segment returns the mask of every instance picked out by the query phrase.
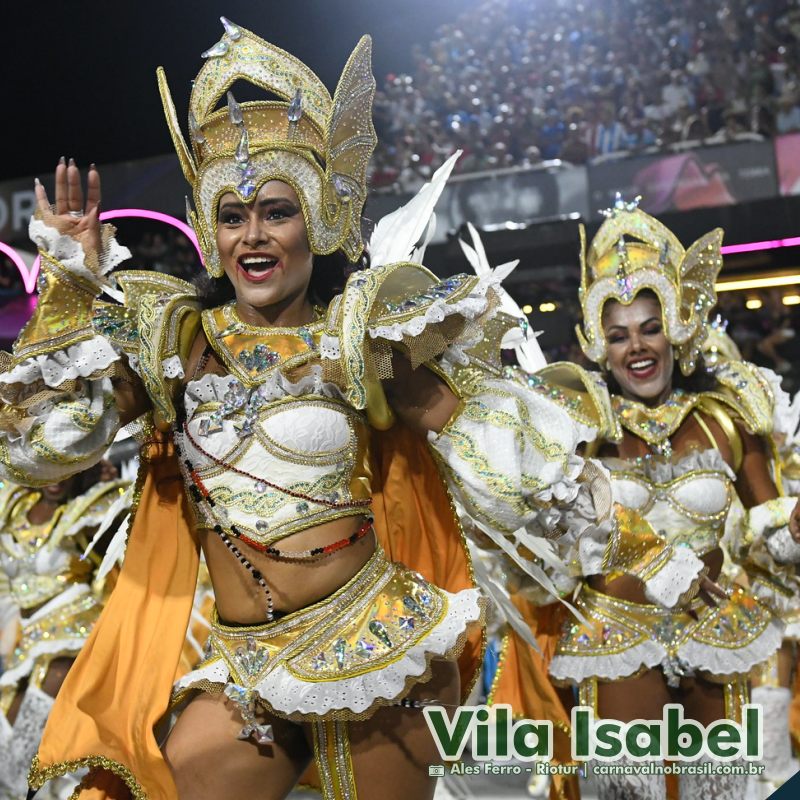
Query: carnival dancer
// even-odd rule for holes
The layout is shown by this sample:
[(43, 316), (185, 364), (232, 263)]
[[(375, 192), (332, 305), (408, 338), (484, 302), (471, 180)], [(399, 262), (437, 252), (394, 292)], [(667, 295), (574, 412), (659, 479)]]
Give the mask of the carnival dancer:
[[(798, 760), (794, 758), (790, 722), (791, 690), (797, 666), (797, 643), (800, 638), (800, 582), (797, 577), (796, 564), (800, 557), (800, 546), (788, 538), (780, 548), (768, 545), (764, 539), (754, 539), (747, 523), (748, 518), (740, 506), (730, 516), (723, 545), (732, 555), (732, 563), (741, 565), (747, 583), (757, 598), (771, 609), (785, 624), (782, 647), (752, 672), (751, 701), (763, 708), (763, 756), (764, 772), (757, 778), (761, 797), (768, 797), (798, 770)], [(800, 483), (797, 479), (800, 409), (800, 394), (792, 400), (780, 387), (780, 378), (770, 370), (761, 367), (761, 373), (770, 384), (775, 398), (772, 434), (771, 473), (781, 495), (796, 496), (800, 493)], [(721, 344), (716, 349), (716, 358), (720, 361), (730, 357), (731, 345), (717, 326), (712, 328), (710, 339)], [(786, 500), (778, 498), (772, 505), (785, 505)]]
[[(748, 696), (747, 673), (780, 647), (784, 624), (749, 592), (719, 576), (723, 560), (720, 544), (734, 493), (746, 508), (749, 539), (777, 553), (793, 547), (788, 526), (795, 500), (780, 497), (770, 474), (768, 438), (773, 426), (774, 390), (758, 369), (744, 362), (723, 362), (710, 373), (701, 357), (709, 312), (715, 303), (714, 281), (721, 267), (721, 230), (711, 231), (686, 250), (666, 227), (631, 204), (618, 199), (588, 249), (582, 244), (581, 301), (584, 321), (577, 334), (586, 355), (603, 369), (602, 377), (571, 364), (550, 364), (529, 382), (560, 402), (578, 419), (593, 423), (602, 435), (587, 447), (611, 472), (614, 501), (627, 509), (629, 533), (640, 543), (631, 547), (628, 557), (640, 561), (639, 581), (608, 567), (604, 549), (572, 566), (580, 588), (577, 604), (589, 624), (566, 620), (549, 669), (554, 680), (578, 685), (581, 704), (595, 707), (598, 716), (623, 720), (661, 718), (664, 704), (681, 703), (686, 716), (705, 724), (725, 717), (736, 719)], [(680, 775), (681, 800), (704, 797), (737, 798), (743, 795), (746, 778), (739, 775)], [(664, 779), (655, 774), (599, 776), (601, 797), (665, 798)], [(686, 555), (686, 568), (667, 581), (649, 576), (654, 535), (668, 541)], [(724, 591), (706, 584), (703, 596), (687, 604), (682, 592), (693, 581), (698, 557)]]
[[(94, 583), (100, 561), (97, 547), (85, 555), (94, 534), (102, 525), (111, 535), (130, 505), (129, 481), (118, 480), (112, 463), (103, 460), (97, 467), (35, 491), (3, 480), (0, 490), (0, 606), (3, 623), (0, 632), (4, 670), (0, 676), (0, 797), (6, 800), (19, 800), (27, 794), (27, 774), (54, 699), (72, 662), (84, 644), (102, 608), (104, 581)], [(54, 783), (48, 797), (66, 797), (76, 784), (67, 782), (61, 787)]]
[[(154, 272), (108, 273), (128, 254), (98, 222), (99, 174), (90, 169), (86, 203), (76, 165), (57, 166), (54, 211), (41, 184), (31, 233), (43, 256), (39, 305), (0, 378), (5, 407), (0, 432), (1, 470), (31, 485), (52, 482), (96, 460), (121, 425), (137, 419), (144, 448), (137, 503), (120, 577), (99, 622), (61, 690), (29, 777), (34, 788), (67, 771), (89, 766), (84, 796), (154, 798), (285, 797), (314, 754), (324, 798), (430, 798), (434, 787), (426, 766), (440, 759), (419, 708), (429, 701), (453, 706), (467, 691), (480, 656), (481, 602), (452, 500), (497, 552), (529, 577), (546, 578), (532, 555), (545, 535), (613, 539), (617, 529), (602, 495), (608, 479), (574, 452), (590, 433), (550, 400), (502, 377), (499, 343), (516, 321), (498, 313), (498, 274), (440, 280), (408, 258), (425, 235), (445, 170), (404, 209), (378, 225), (370, 242), (371, 268), (363, 268), (361, 224), (368, 160), (376, 142), (370, 111), (374, 89), (367, 36), (355, 48), (333, 97), (305, 64), (224, 18), (224, 32), (194, 82), (190, 102), (190, 144), (183, 139), (163, 71), (158, 78), (170, 131), (194, 198), (189, 213), (212, 281), (206, 290)], [(165, 723), (195, 586), (199, 544), (205, 554), (217, 601), (205, 662), (176, 684), (171, 710), (179, 715), (161, 751), (154, 728)], [(242, 79), (274, 98), (239, 104), (230, 89)], [(99, 301), (104, 290), (119, 302)]]

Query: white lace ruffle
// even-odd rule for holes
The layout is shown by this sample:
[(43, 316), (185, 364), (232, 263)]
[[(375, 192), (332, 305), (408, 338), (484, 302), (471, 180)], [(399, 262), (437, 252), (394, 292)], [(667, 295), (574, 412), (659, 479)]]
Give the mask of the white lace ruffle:
[(179, 355), (174, 355), (162, 361), (162, 369), (164, 377), (168, 379), (174, 379), (183, 378), (185, 375), (182, 362)]
[(673, 608), (686, 593), (697, 579), (704, 566), (704, 562), (696, 556), (690, 547), (678, 545), (673, 548), (673, 552), (669, 560), (655, 575), (645, 582), (645, 595), (650, 602), (666, 608)]
[(321, 359), (326, 360), (338, 360), (341, 356), (340, 343), (338, 337), (327, 334), (323, 334), (320, 339), (319, 350)]
[[(333, 711), (345, 710), (358, 714), (368, 712), (377, 701), (392, 701), (401, 697), (409, 679), (423, 675), (431, 658), (445, 656), (457, 646), (469, 623), (479, 620), (481, 613), (478, 589), (467, 589), (454, 594), (443, 592), (448, 598), (449, 605), (446, 617), (423, 639), (404, 653), (398, 661), (355, 677), (337, 681), (305, 681), (293, 675), (281, 664), (254, 688), (270, 707), (279, 714), (288, 716), (297, 714), (313, 716), (321, 716)], [(223, 661), (218, 660), (186, 675), (175, 684), (176, 690), (188, 688), (204, 682), (227, 683), (231, 675)]]
[(8, 372), (0, 374), (0, 383), (11, 385), (16, 384), (30, 385), (41, 380), (49, 387), (56, 388), (68, 380), (87, 378), (107, 368), (111, 364), (119, 359), (119, 355), (104, 337), (95, 336), (89, 339), (70, 346), (65, 350), (59, 350), (27, 359)]
[(614, 680), (627, 677), (639, 671), (642, 667), (653, 668), (657, 667), (667, 655), (665, 648), (656, 641), (646, 640), (621, 652), (605, 656), (595, 655), (587, 656), (557, 655), (553, 657), (549, 670), (550, 674), (558, 680), (579, 683), (589, 678), (594, 677), (609, 680)]
[(788, 688), (777, 686), (759, 686), (752, 689), (751, 703), (762, 707), (763, 730), (762, 728), (763, 744), (762, 748), (765, 771), (761, 779), (781, 783), (791, 777), (800, 767), (797, 760), (792, 755), (791, 738), (789, 728), (789, 709), (792, 695)]
[(800, 543), (795, 541), (790, 532), (788, 526), (783, 526), (766, 538), (765, 545), (770, 554), (778, 564), (797, 564), (800, 560)]
[(678, 649), (678, 656), (696, 670), (701, 670), (717, 675), (743, 674), (748, 672), (756, 665), (764, 661), (780, 647), (783, 636), (784, 625), (777, 617), (773, 617), (763, 632), (752, 640), (748, 645), (736, 648), (730, 647), (719, 647), (702, 643), (691, 638)]
[(42, 220), (33, 217), (29, 225), (29, 236), (39, 250), (47, 253), (62, 264), (65, 269), (100, 288), (105, 285), (104, 276), (117, 265), (131, 257), (130, 250), (118, 243), (114, 237), (109, 238), (105, 252), (99, 258), (99, 272), (95, 273), (85, 266), (86, 257), (81, 243), (69, 235), (60, 233), (55, 227), (48, 225)]
[(386, 325), (379, 325), (367, 328), (371, 338), (379, 338), (400, 342), (406, 337), (417, 337), (430, 325), (440, 323), (447, 317), (458, 314), (469, 320), (475, 319), (486, 311), (488, 303), (487, 294), (493, 287), (501, 285), (501, 277), (489, 274), (480, 278), (469, 295), (451, 304), (446, 298), (437, 299), (425, 309), (424, 313), (402, 322)]

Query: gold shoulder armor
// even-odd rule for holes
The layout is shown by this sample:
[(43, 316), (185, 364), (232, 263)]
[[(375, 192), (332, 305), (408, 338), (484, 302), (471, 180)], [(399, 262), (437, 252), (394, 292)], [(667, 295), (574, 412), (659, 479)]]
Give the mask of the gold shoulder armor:
[(200, 305), (195, 287), (186, 281), (156, 272), (131, 270), (117, 273), (116, 278), (124, 293), (124, 305), (95, 302), (94, 328), (120, 347), (130, 356), (135, 356), (137, 370), (153, 403), (155, 425), (164, 430), (175, 421), (175, 410), (172, 398), (177, 381), (183, 374), (179, 363), (184, 363), (200, 325)]
[(707, 394), (728, 406), (742, 421), (749, 432), (755, 435), (768, 436), (772, 433), (775, 398), (771, 387), (757, 366), (745, 361), (724, 361), (719, 364), (714, 373), (718, 383), (717, 389)]
[(529, 385), (561, 406), (575, 421), (595, 429), (599, 439), (617, 442), (622, 439), (622, 431), (612, 407), (607, 387), (599, 372), (591, 372), (571, 362), (555, 362), (548, 365), (529, 378)]
[(438, 356), (457, 338), (463, 334), (468, 323), (458, 312), (440, 313), (433, 306), (445, 304), (454, 309), (456, 304), (468, 296), (479, 280), (476, 276), (460, 275), (441, 281), (423, 265), (401, 262), (354, 273), (349, 279), (343, 293), (329, 306), (324, 336), (329, 344), (334, 343), (339, 355), (337, 359), (327, 358), (323, 361), (326, 378), (340, 384), (348, 400), (355, 408), (366, 409), (372, 426), (384, 429), (391, 426), (393, 418), (379, 381), (392, 376), (392, 346), (397, 347), (407, 354), (414, 369)]

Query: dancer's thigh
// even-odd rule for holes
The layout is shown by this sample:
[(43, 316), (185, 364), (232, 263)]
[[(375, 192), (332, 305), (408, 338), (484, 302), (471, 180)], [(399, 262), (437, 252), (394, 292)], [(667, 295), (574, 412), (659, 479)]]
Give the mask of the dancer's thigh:
[[(435, 779), (428, 776), (428, 765), (440, 763), (441, 759), (421, 710), (396, 707), (388, 707), (378, 711), (366, 721), (352, 723), (348, 726), (355, 779), (359, 800), (428, 800), (434, 796)], [(409, 698), (427, 701), (434, 700), (446, 706), (456, 706), (459, 702), (460, 682), (457, 664), (449, 661), (433, 661), (431, 680), (412, 689)]]
[(716, 683), (697, 676), (695, 677), (682, 679), (676, 700), (683, 705), (685, 718), (695, 720), (706, 727), (714, 722), (725, 718), (724, 688), (722, 684)]
[(172, 771), (178, 790), (178, 800), (216, 800), (227, 797), (256, 797), (260, 800), (279, 800), (286, 797), (311, 759), (311, 753), (301, 726), (275, 718), (259, 719), (273, 725), (275, 743), (268, 745), (258, 745), (253, 739), (241, 740), (237, 738), (243, 724), (239, 712), (224, 696), (199, 693), (183, 710), (164, 747), (164, 756)]
[(671, 702), (670, 692), (662, 672), (658, 670), (648, 670), (638, 676), (626, 678), (611, 682), (598, 682), (597, 691), (599, 717), (627, 722), (638, 718), (647, 719), (661, 719), (664, 704)]

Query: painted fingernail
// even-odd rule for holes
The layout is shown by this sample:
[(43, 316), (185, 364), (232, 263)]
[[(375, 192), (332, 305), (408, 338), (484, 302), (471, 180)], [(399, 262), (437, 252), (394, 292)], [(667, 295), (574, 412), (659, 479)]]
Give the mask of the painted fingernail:
[(59, 160), (59, 164), (61, 165), (65, 165), (66, 164), (66, 160), (64, 156), (61, 156)]
[(70, 158), (69, 161), (69, 166), (76, 166), (76, 163), (74, 158)]

